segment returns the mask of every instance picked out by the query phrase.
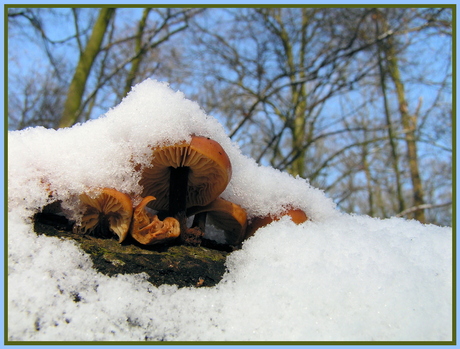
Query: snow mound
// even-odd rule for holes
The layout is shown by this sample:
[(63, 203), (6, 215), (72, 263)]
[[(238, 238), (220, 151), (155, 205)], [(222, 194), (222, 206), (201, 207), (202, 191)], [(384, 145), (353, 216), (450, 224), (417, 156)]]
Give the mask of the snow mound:
[[(66, 129), (51, 130), (38, 127), (8, 132), (8, 340), (45, 340), (74, 341), (96, 340), (265, 341), (361, 340), (390, 341), (452, 341), (452, 229), (426, 225), (401, 219), (380, 220), (362, 216), (346, 215), (336, 211), (333, 202), (306, 181), (268, 167), (262, 167), (241, 153), (240, 149), (226, 135), (222, 125), (179, 92), (174, 92), (164, 83), (147, 80), (133, 88), (132, 92), (117, 106), (98, 119)], [(242, 249), (231, 254), (227, 259), (228, 272), (216, 287), (196, 289), (164, 285), (158, 288), (151, 285), (144, 274), (107, 277), (93, 269), (91, 259), (75, 243), (34, 234), (31, 216), (53, 200), (61, 200), (69, 211), (76, 205), (76, 196), (90, 187), (112, 187), (126, 193), (140, 194), (139, 174), (134, 168), (135, 163), (146, 164), (152, 146), (175, 143), (189, 138), (193, 134), (209, 137), (220, 143), (232, 161), (233, 177), (222, 197), (242, 206), (250, 217), (279, 213), (286, 207), (303, 209), (312, 220), (297, 226), (286, 218), (266, 226), (245, 242)]]

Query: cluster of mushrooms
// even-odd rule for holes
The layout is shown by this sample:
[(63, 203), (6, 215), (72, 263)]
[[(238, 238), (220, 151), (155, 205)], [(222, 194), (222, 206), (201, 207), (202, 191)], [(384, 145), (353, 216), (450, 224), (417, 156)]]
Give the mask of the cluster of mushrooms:
[[(104, 188), (84, 193), (80, 195), (83, 210), (81, 222), (75, 227), (78, 232), (103, 237), (117, 236), (120, 243), (129, 235), (142, 245), (149, 245), (163, 243), (178, 239), (184, 244), (199, 245), (204, 234), (207, 218), (218, 229), (223, 230), (227, 244), (237, 246), (246, 238), (252, 235), (259, 228), (280, 217), (254, 217), (248, 225), (247, 213), (241, 206), (219, 197), (229, 183), (232, 173), (230, 160), (221, 145), (215, 141), (201, 136), (192, 136), (190, 142), (182, 142), (168, 146), (153, 148), (150, 165), (142, 169), (140, 184), (143, 189), (141, 197), (134, 197), (111, 188)], [(300, 210), (292, 209), (283, 213), (290, 215), (293, 221), (298, 224), (307, 220), (306, 214)], [(187, 228), (187, 218), (194, 216), (192, 225)]]

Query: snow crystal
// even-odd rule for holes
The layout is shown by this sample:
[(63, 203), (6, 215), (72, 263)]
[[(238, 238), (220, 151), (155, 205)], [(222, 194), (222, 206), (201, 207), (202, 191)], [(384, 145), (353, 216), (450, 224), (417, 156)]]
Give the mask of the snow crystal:
[[(452, 339), (452, 228), (427, 225), (396, 218), (383, 220), (340, 213), (322, 191), (310, 186), (307, 181), (270, 168), (257, 165), (254, 160), (243, 155), (237, 145), (230, 140), (220, 124), (182, 94), (157, 81), (148, 80), (136, 86), (120, 104), (98, 119), (65, 129), (51, 130), (38, 127), (8, 132), (8, 340), (45, 340), (74, 341), (94, 340), (267, 341), (342, 341), (448, 341)], [(188, 139), (193, 134), (209, 137), (220, 143), (230, 158), (233, 169), (232, 180), (222, 196), (246, 209), (250, 217), (282, 212), (285, 207), (301, 208), (312, 220), (298, 225), (286, 218), (262, 228), (227, 258), (228, 271), (216, 287), (195, 289), (166, 285), (155, 287), (148, 282), (145, 274), (108, 277), (93, 269), (91, 259), (74, 242), (34, 234), (31, 216), (53, 200), (61, 200), (68, 213), (75, 208), (77, 195), (88, 188), (113, 187), (130, 194), (140, 194), (139, 177), (134, 164), (146, 164), (152, 146), (173, 143)]]

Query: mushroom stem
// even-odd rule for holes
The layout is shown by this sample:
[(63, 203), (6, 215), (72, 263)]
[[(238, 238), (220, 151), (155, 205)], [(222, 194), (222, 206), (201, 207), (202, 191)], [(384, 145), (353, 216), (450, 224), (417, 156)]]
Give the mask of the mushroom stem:
[(178, 168), (171, 167), (170, 172), (169, 202), (169, 216), (175, 218), (179, 221), (180, 225), (181, 237), (186, 231), (186, 213), (187, 189), (188, 183), (189, 167), (176, 167)]
[(109, 239), (113, 236), (112, 232), (110, 230), (110, 226), (109, 221), (106, 217), (101, 214), (99, 214), (99, 224), (95, 227), (93, 232), (92, 235), (99, 238)]

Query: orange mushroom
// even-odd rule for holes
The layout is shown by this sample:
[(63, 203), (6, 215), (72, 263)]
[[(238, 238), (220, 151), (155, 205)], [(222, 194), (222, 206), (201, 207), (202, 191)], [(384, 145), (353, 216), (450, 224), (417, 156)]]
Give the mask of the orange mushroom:
[(257, 217), (253, 218), (247, 228), (246, 234), (246, 238), (251, 236), (260, 228), (280, 219), (281, 217), (285, 216), (289, 216), (294, 223), (300, 224), (308, 220), (308, 218), (305, 212), (299, 209), (287, 209), (287, 210), (278, 215), (274, 216), (273, 215), (269, 215), (262, 217)]
[(118, 238), (120, 243), (126, 238), (130, 225), (133, 213), (132, 201), (128, 195), (111, 188), (102, 188), (100, 192), (92, 193), (82, 193), (79, 197), (84, 206), (84, 210), (80, 226), (76, 229), (84, 234), (89, 233), (99, 237), (104, 237), (108, 238), (114, 236), (114, 233)]
[(142, 196), (155, 196), (157, 200), (150, 202), (148, 206), (159, 211), (164, 210), (168, 211), (168, 216), (178, 219), (181, 227), (181, 239), (187, 242), (186, 211), (187, 207), (207, 205), (214, 200), (224, 191), (230, 180), (232, 172), (230, 160), (222, 147), (216, 141), (200, 136), (192, 136), (190, 142), (182, 142), (169, 146), (154, 148), (152, 156), (151, 165), (144, 169), (140, 182), (143, 187)]
[(172, 217), (167, 217), (162, 221), (158, 219), (157, 215), (154, 215), (147, 212), (146, 207), (147, 204), (156, 199), (152, 195), (144, 198), (134, 210), (133, 220), (131, 230), (131, 234), (134, 239), (140, 243), (146, 245), (150, 245), (167, 242), (176, 238), (180, 235), (180, 226), (178, 221)]
[(245, 237), (247, 222), (247, 215), (245, 210), (238, 205), (224, 199), (219, 198), (205, 206), (198, 206), (190, 208), (187, 212), (188, 216), (196, 215), (195, 217), (201, 214), (205, 213), (215, 227), (224, 231), (226, 242), (231, 245), (237, 245), (242, 242)]

